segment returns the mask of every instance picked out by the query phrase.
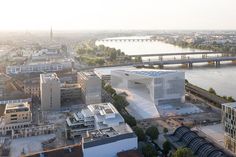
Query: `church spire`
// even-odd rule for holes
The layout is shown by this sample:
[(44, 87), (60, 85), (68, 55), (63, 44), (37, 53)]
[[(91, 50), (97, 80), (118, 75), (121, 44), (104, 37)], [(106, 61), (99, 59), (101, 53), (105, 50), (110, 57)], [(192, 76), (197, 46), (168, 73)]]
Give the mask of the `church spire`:
[(52, 28), (51, 26), (50, 35), (50, 41), (54, 40), (53, 39), (53, 33)]

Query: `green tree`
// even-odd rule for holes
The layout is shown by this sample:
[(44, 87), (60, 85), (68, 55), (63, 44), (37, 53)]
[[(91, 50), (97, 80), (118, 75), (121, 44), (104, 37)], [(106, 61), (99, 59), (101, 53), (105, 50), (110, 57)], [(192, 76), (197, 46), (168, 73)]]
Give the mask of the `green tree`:
[(142, 129), (142, 128), (135, 126), (133, 129), (138, 138), (138, 141), (145, 141), (146, 139), (146, 137), (143, 130)]
[(167, 128), (163, 128), (163, 132), (166, 133), (168, 132), (168, 129)]
[(162, 146), (163, 146), (163, 152), (166, 156), (168, 154), (171, 149), (171, 145), (169, 141), (165, 141)]
[(232, 96), (230, 96), (226, 99), (231, 102), (235, 102), (235, 101)]
[(194, 157), (193, 152), (192, 153), (191, 149), (187, 148), (181, 148), (177, 149), (175, 153), (174, 152), (173, 157)]
[(209, 92), (213, 94), (216, 94), (216, 92), (213, 88), (209, 88)]
[(147, 135), (153, 140), (157, 139), (159, 135), (159, 132), (157, 127), (153, 126), (149, 127), (146, 131), (146, 135)]
[(153, 146), (149, 144), (147, 145), (144, 147), (143, 146), (142, 152), (145, 157), (156, 157), (157, 155), (157, 151), (156, 151), (154, 147), (153, 149)]
[(132, 116), (130, 115), (122, 115), (124, 118), (125, 122), (131, 126), (132, 127), (137, 125), (136, 119)]

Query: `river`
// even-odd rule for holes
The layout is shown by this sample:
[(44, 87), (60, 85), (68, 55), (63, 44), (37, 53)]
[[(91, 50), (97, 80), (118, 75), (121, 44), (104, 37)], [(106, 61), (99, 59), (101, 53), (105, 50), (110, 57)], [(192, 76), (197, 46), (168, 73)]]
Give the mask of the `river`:
[[(236, 85), (236, 80), (235, 82), (236, 74), (236, 65), (230, 64), (222, 64), (220, 68), (216, 68), (212, 65), (201, 64), (197, 66), (195, 64), (192, 69), (189, 69), (173, 66), (167, 68), (173, 69), (177, 69), (185, 72), (186, 78), (188, 81), (201, 87), (208, 90), (210, 87), (214, 88), (219, 95), (226, 96), (231, 96), (236, 99), (236, 91), (235, 93)], [(142, 42), (138, 41), (132, 41), (128, 42), (120, 41), (100, 41), (95, 43), (98, 45), (103, 44), (103, 45), (114, 48), (119, 49), (123, 52), (128, 55), (141, 54), (166, 53), (187, 52), (203, 51), (205, 50), (200, 50), (187, 48), (183, 48), (169, 44), (158, 41), (153, 42), (147, 41)], [(135, 39), (139, 38), (143, 39), (148, 37), (119, 37), (125, 39), (135, 38)]]

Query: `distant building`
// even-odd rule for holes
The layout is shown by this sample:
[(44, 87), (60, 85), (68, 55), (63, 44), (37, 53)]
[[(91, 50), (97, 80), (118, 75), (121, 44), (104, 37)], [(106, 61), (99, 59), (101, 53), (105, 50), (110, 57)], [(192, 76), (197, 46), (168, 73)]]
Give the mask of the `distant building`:
[(157, 109), (159, 105), (184, 103), (185, 99), (185, 76), (184, 72), (173, 71), (169, 70), (158, 70), (142, 69), (137, 70), (116, 70), (111, 72), (111, 84), (114, 89), (118, 92), (125, 92), (129, 97), (128, 101), (137, 101), (135, 102), (131, 102), (130, 105), (132, 107), (135, 114), (139, 115), (140, 119), (152, 118), (159, 117), (160, 115)]
[(69, 136), (71, 137), (85, 135), (86, 131), (104, 128), (108, 127), (117, 126), (124, 123), (124, 119), (123, 118), (116, 109), (111, 103), (103, 103), (99, 104), (93, 104), (89, 105), (84, 109), (81, 110), (81, 112), (75, 113), (74, 112), (73, 116), (67, 118), (66, 120), (67, 126), (67, 130), (70, 134)]
[(61, 103), (61, 96), (60, 81), (56, 74), (54, 73), (49, 73), (47, 74), (40, 74), (40, 91), (41, 105), (41, 109), (44, 110), (56, 110), (60, 109)]
[(7, 135), (5, 134), (12, 135), (13, 131), (15, 130), (19, 130), (27, 127), (31, 125), (32, 121), (32, 114), (30, 108), (30, 103), (29, 105), (26, 101), (25, 103), (18, 103), (6, 104), (4, 112), (2, 117), (1, 118), (0, 131), (2, 135)]
[(222, 104), (222, 118), (223, 126), (225, 131), (224, 138), (225, 147), (235, 153), (236, 153), (236, 120), (236, 103), (234, 102), (232, 103), (230, 103)]
[(7, 66), (6, 69), (6, 74), (10, 75), (23, 74), (37, 73), (48, 72), (55, 72), (67, 70), (71, 70), (72, 67), (72, 63), (68, 61), (62, 61), (62, 63), (58, 63), (54, 62), (50, 63), (38, 63), (25, 65), (21, 65)]
[(78, 82), (81, 87), (82, 97), (85, 103), (88, 104), (92, 104), (101, 103), (101, 98), (102, 84), (100, 78), (93, 72), (78, 72)]
[(137, 141), (137, 137), (130, 127), (126, 124), (122, 124), (120, 125), (106, 128), (97, 130), (89, 131), (87, 135), (87, 136), (82, 138), (83, 147), (83, 151), (84, 157), (95, 157), (93, 156), (100, 157), (117, 157), (117, 153), (123, 151), (134, 149), (137, 149), (138, 146)]

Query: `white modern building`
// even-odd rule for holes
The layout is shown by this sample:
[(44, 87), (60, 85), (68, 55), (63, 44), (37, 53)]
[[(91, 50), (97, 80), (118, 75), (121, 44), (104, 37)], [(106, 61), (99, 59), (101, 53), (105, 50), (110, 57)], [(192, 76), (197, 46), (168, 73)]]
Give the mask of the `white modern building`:
[(120, 152), (133, 149), (137, 149), (138, 147), (137, 137), (130, 127), (126, 124), (122, 124), (122, 125), (110, 127), (107, 128), (90, 131), (88, 132), (87, 137), (82, 137), (83, 153), (84, 157), (92, 157), (96, 156), (97, 157), (117, 157), (117, 153)]
[(46, 74), (40, 74), (40, 91), (41, 105), (41, 109), (44, 110), (59, 110), (61, 105), (61, 96), (60, 81), (56, 74), (57, 73), (50, 73)]
[(92, 104), (101, 103), (101, 96), (102, 86), (101, 79), (93, 72), (78, 72), (78, 79), (77, 79), (80, 86), (81, 87), (82, 97), (86, 105), (87, 104)]
[(32, 113), (30, 109), (30, 103), (29, 105), (26, 101), (25, 103), (16, 103), (6, 104), (5, 109), (3, 115), (0, 120), (0, 133), (3, 135), (7, 135), (5, 134), (12, 135), (13, 131), (18, 129), (22, 129), (30, 126), (32, 122)]
[(161, 116), (158, 111), (158, 107), (159, 105), (183, 103), (185, 100), (185, 76), (184, 72), (165, 70), (138, 69), (140, 70), (117, 70), (111, 72), (111, 84), (114, 89), (118, 92), (124, 92), (128, 95), (127, 98), (130, 104), (128, 110), (135, 118), (140, 119), (153, 118)]
[(67, 127), (67, 133), (69, 129), (70, 135), (71, 137), (85, 135), (86, 131), (116, 126), (120, 125), (124, 123), (124, 119), (123, 118), (116, 109), (111, 103), (103, 103), (99, 104), (93, 104), (89, 105), (84, 109), (81, 110), (81, 112), (73, 113), (74, 114), (66, 119)]

